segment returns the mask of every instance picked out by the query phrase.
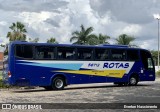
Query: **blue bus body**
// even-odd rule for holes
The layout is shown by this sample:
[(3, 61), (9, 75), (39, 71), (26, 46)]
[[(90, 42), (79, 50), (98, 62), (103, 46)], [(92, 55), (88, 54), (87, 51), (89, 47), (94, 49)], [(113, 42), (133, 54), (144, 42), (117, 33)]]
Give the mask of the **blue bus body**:
[[(10, 43), (8, 47), (9, 47), (8, 56), (4, 60), (3, 81), (8, 84), (10, 85), (23, 86), (49, 86), (53, 83), (52, 82), (55, 77), (60, 76), (64, 78), (65, 80), (65, 85), (76, 84), (94, 83), (123, 82), (128, 82), (131, 76), (131, 75), (136, 74), (138, 78), (138, 81), (154, 81), (155, 79), (155, 70), (153, 60), (149, 51), (143, 49), (135, 48), (130, 48), (126, 46), (114, 46), (110, 45), (102, 46), (104, 45), (96, 46), (73, 45), (57, 44), (37, 43), (19, 42), (15, 42), (17, 41)], [(75, 48), (77, 53), (77, 49), (82, 48), (82, 52), (84, 48), (85, 49), (89, 48), (93, 50), (92, 58), (89, 60), (82, 59), (78, 60), (76, 55), (70, 59), (58, 59), (58, 54), (54, 56), (57, 58), (47, 59), (36, 59), (35, 48), (37, 46), (46, 46), (53, 47), (55, 48), (54, 52), (59, 52), (56, 50), (60, 47), (71, 48), (69, 47)], [(111, 58), (106, 59), (108, 60), (96, 60), (94, 57), (95, 53), (95, 49), (108, 49), (108, 55), (110, 58), (112, 54), (113, 55), (110, 50), (115, 49), (113, 50), (118, 51), (123, 50), (125, 53), (129, 51), (130, 52), (135, 51), (137, 52), (138, 60), (130, 60), (126, 58), (123, 60), (118, 60)], [(28, 59), (29, 58), (23, 58), (17, 57), (15, 52), (17, 52), (14, 48), (18, 49), (20, 47), (14, 47), (16, 46), (20, 46), (22, 45), (29, 45), (33, 47), (33, 57)], [(127, 53), (125, 57), (129, 56), (129, 52), (127, 56)], [(148, 58), (144, 56), (148, 54)], [(145, 58), (147, 59), (143, 59), (143, 57)]]

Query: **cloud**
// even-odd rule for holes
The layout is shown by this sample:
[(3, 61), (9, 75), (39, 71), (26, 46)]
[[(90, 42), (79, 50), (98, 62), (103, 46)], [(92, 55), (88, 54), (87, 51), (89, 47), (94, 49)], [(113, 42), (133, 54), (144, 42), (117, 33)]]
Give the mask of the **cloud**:
[(58, 13), (59, 11), (56, 9), (60, 8), (65, 7), (68, 2), (61, 0), (37, 0), (39, 1), (35, 0), (13, 0), (15, 1), (9, 0), (0, 0), (1, 4), (0, 5), (0, 9), (6, 11), (10, 11), (21, 12), (25, 11), (32, 12), (50, 11), (53, 11)]
[(20, 13), (17, 17), (23, 21), (26, 25), (28, 33), (27, 32), (28, 37), (32, 38), (33, 37), (38, 37), (40, 38), (40, 42), (46, 42), (47, 39), (51, 37), (56, 37), (57, 40), (61, 42), (59, 43), (70, 42), (68, 41), (70, 40), (66, 41), (68, 39), (65, 39), (70, 37), (71, 30), (69, 30), (71, 26), (69, 21), (70, 17), (64, 13), (65, 14), (58, 14), (54, 12), (49, 12), (43, 11), (41, 12), (24, 12)]
[(59, 27), (59, 22), (56, 21), (52, 19), (47, 19), (45, 22), (50, 24), (54, 26), (55, 27)]
[(158, 14), (153, 14), (153, 17), (156, 19), (160, 19), (160, 15)]
[(40, 37), (40, 42), (44, 42), (51, 37), (55, 37), (60, 43), (70, 43), (69, 41), (72, 32), (76, 30), (80, 30), (80, 25), (82, 24), (86, 27), (92, 26), (95, 34), (102, 33), (110, 36), (113, 38), (109, 41), (112, 43), (115, 43), (115, 38), (119, 36), (120, 34), (125, 33), (136, 37), (135, 43), (146, 49), (157, 49), (156, 45), (157, 43), (157, 21), (153, 19), (153, 14), (157, 14), (160, 10), (160, 0), (138, 0), (140, 1), (134, 0), (31, 0), (20, 0), (22, 1), (16, 0), (13, 1), (9, 0), (0, 0), (0, 41), (7, 42), (6, 33), (10, 31), (9, 27), (13, 22), (20, 21), (25, 24), (27, 31), (27, 38), (35, 38)]
[(145, 24), (150, 22), (153, 21), (153, 13), (160, 11), (159, 6), (160, 8), (160, 1), (156, 0), (138, 0), (140, 1), (132, 0), (99, 0), (90, 0), (91, 8), (99, 14), (99, 15), (103, 16), (108, 11), (110, 11), (113, 19), (117, 21), (121, 21), (134, 24)]
[(139, 0), (141, 1), (132, 0), (90, 0), (90, 5), (93, 10), (101, 17), (102, 17), (108, 13), (109, 12), (110, 13), (111, 23), (109, 24), (105, 27), (111, 36), (115, 38), (118, 37), (119, 34), (124, 33), (132, 35), (136, 37), (136, 41), (142, 48), (151, 49), (157, 49), (157, 39), (157, 23), (155, 19), (154, 21), (153, 14), (159, 13), (160, 11), (159, 6), (160, 8), (160, 1), (158, 0)]
[(138, 35), (141, 30), (142, 29), (140, 25), (130, 24), (131, 25), (127, 25), (123, 27), (121, 27), (121, 28), (116, 30), (115, 34), (119, 35), (122, 34), (127, 34), (131, 35), (135, 36), (133, 35)]
[[(157, 49), (159, 47), (154, 45), (158, 45), (157, 39), (147, 39), (149, 40), (141, 41), (136, 41), (135, 44), (136, 42), (139, 46), (139, 47), (150, 50)], [(150, 47), (153, 46), (155, 47)]]

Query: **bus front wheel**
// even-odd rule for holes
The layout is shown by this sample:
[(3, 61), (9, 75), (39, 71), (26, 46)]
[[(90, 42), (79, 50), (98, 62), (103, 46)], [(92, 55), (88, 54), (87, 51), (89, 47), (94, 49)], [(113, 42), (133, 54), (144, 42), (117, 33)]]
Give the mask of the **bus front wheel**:
[(64, 88), (65, 84), (64, 79), (61, 77), (55, 77), (52, 82), (52, 86), (53, 90), (62, 90)]
[(131, 76), (129, 80), (129, 85), (132, 86), (136, 86), (138, 82), (138, 78), (135, 76)]

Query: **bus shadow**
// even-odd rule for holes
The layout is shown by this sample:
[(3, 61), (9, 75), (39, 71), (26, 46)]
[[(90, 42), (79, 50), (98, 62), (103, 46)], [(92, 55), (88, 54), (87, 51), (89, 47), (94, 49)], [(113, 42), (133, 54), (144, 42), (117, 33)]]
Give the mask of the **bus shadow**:
[(91, 89), (96, 88), (94, 89), (99, 88), (126, 88), (137, 87), (141, 87), (146, 86), (144, 87), (153, 86), (151, 85), (144, 84), (140, 84), (136, 86), (123, 86), (113, 85), (109, 85), (95, 86), (88, 86), (82, 87), (84, 86), (78, 87), (69, 87), (65, 88), (62, 90), (46, 90), (42, 88), (33, 89), (29, 89), (17, 90), (11, 92), (17, 93), (21, 93), (34, 92), (40, 92), (53, 91), (54, 92), (59, 91), (63, 91), (61, 92), (68, 90), (76, 90), (87, 89)]
[(125, 88), (135, 87), (139, 86), (137, 87), (148, 86), (152, 86), (150, 85), (146, 85), (148, 84), (143, 85), (145, 84), (139, 84), (141, 85), (133, 86), (122, 86), (114, 85), (110, 85), (96, 86), (92, 86), (80, 87), (76, 87), (66, 88), (63, 90), (70, 90), (83, 89), (89, 89), (96, 88), (94, 89), (99, 88), (116, 88), (117, 87), (122, 88), (120, 87)]

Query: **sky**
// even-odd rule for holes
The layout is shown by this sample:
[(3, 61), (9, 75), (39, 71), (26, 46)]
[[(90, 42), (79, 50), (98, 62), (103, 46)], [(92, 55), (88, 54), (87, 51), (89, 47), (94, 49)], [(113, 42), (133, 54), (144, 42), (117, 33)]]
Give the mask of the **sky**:
[(27, 38), (31, 38), (33, 39), (38, 37), (40, 38), (40, 42), (44, 42), (51, 37), (55, 37), (58, 42), (61, 43), (70, 44), (70, 39), (72, 32), (76, 30), (80, 30), (80, 25), (82, 24), (86, 27), (92, 26), (94, 29), (93, 33), (97, 34), (101, 33), (109, 36), (112, 38), (108, 41), (112, 44), (116, 43), (115, 42), (115, 38), (124, 33), (135, 37), (136, 39), (134, 43), (135, 44), (142, 48), (153, 50), (157, 50), (158, 42), (158, 21), (152, 16), (155, 14), (160, 14), (160, 0), (0, 0), (0, 44), (9, 42), (6, 36), (8, 31), (12, 31), (9, 28), (13, 22), (21, 21), (26, 27), (27, 31)]

